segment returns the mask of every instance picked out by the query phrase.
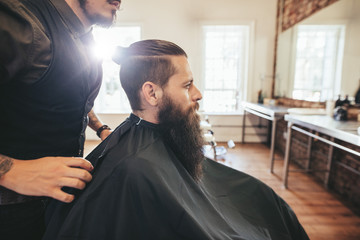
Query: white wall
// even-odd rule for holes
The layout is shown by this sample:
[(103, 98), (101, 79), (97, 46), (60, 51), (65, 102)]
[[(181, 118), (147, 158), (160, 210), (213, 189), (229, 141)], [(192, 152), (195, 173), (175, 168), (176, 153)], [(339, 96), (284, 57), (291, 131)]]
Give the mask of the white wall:
[[(196, 85), (202, 88), (201, 79), (201, 52), (202, 54), (200, 22), (223, 23), (235, 23), (254, 22), (254, 38), (252, 43), (253, 49), (250, 55), (252, 55), (247, 89), (247, 100), (252, 101), (256, 101), (257, 97), (257, 92), (261, 87), (260, 74), (272, 75), (276, 18), (276, 8), (277, 0), (224, 0), (220, 1), (210, 0), (184, 0), (180, 1), (172, 0), (154, 0), (150, 1), (140, 0), (124, 0), (121, 7), (123, 10), (119, 12), (117, 20), (118, 24), (127, 24), (136, 23), (141, 25), (142, 29), (142, 39), (148, 39), (152, 38), (168, 40), (176, 43), (182, 47), (187, 53), (189, 57), (189, 61), (194, 75)], [(240, 128), (235, 128), (236, 132), (239, 133), (239, 137), (230, 135), (235, 132), (226, 126), (230, 121), (228, 116), (219, 122), (217, 129), (217, 139), (222, 139), (226, 140), (230, 137), (235, 140), (240, 140), (241, 133)], [(109, 125), (117, 125), (123, 117), (109, 114), (104, 115), (100, 114), (100, 117)], [(270, 93), (271, 82), (268, 78), (264, 85), (265, 92), (269, 97)], [(241, 123), (241, 116), (233, 116), (231, 121), (236, 121), (240, 127)], [(88, 139), (95, 135), (88, 132)], [(114, 121), (116, 122), (109, 122), (105, 120)]]
[(346, 39), (344, 52), (343, 71), (341, 88), (342, 90), (341, 95), (349, 94), (349, 96), (355, 96), (356, 92), (359, 87), (360, 81), (360, 0), (352, 0), (352, 4), (349, 6), (348, 11), (350, 11), (350, 19), (349, 17), (346, 33)]

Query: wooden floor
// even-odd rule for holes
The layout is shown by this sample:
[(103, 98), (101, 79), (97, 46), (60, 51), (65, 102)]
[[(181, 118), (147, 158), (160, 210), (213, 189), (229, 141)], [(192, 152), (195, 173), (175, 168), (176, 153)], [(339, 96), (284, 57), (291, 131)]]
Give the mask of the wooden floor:
[[(306, 174), (291, 172), (289, 176), (288, 190), (281, 187), (281, 182), (283, 160), (276, 160), (274, 169), (276, 174), (269, 174), (269, 149), (265, 144), (252, 143), (250, 144), (236, 144), (235, 149), (229, 149), (226, 155), (219, 162), (238, 170), (242, 171), (259, 179), (274, 189), (292, 208), (309, 236), (311, 240), (360, 240), (360, 217), (355, 215), (352, 211), (339, 201), (337, 197), (329, 192), (319, 183)], [(99, 142), (95, 141), (88, 141), (85, 146), (85, 152), (89, 153)], [(290, 165), (291, 169), (297, 167)], [(279, 154), (276, 158), (282, 158)]]

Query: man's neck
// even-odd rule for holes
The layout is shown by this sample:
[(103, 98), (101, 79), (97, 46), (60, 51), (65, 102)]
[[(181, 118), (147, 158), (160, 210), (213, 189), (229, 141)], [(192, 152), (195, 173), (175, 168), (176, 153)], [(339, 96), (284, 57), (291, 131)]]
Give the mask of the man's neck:
[(139, 111), (141, 110), (134, 110), (132, 113), (142, 119), (148, 122), (156, 124), (160, 124), (159, 123), (158, 119), (157, 114), (154, 113), (154, 111), (145, 110)]
[(84, 26), (86, 32), (90, 30), (92, 25), (88, 18), (86, 16), (83, 9), (81, 8), (79, 0), (65, 0), (65, 1), (73, 11), (75, 14), (80, 20)]

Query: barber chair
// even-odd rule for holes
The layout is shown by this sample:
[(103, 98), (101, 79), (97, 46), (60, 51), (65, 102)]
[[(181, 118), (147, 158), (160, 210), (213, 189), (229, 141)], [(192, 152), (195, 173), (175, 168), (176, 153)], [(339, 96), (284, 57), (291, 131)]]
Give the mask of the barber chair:
[[(205, 141), (209, 145), (205, 145), (204, 148), (205, 156), (207, 152), (211, 151), (213, 152), (214, 160), (217, 161), (219, 156), (225, 155), (227, 153), (227, 149), (223, 146), (217, 146), (213, 130), (208, 118), (208, 116), (205, 116), (205, 120), (204, 120), (200, 122), (200, 126), (203, 132), (203, 136)], [(228, 147), (231, 148), (235, 147), (234, 141), (230, 140), (228, 142)]]

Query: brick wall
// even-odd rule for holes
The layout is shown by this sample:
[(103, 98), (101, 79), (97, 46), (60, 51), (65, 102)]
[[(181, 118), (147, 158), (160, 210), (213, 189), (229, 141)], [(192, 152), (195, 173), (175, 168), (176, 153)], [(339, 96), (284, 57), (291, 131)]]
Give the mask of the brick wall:
[(339, 0), (279, 0), (278, 4), (282, 7), (282, 12), (278, 15), (281, 16), (281, 28), (283, 32), (297, 23), (313, 14), (323, 8)]
[[(356, 171), (360, 173), (360, 158), (354, 155), (334, 147), (333, 152), (333, 163), (329, 181), (329, 190), (338, 195), (345, 204), (349, 206), (352, 210), (358, 214), (360, 214), (360, 175), (356, 174)], [(291, 161), (292, 163), (296, 163), (300, 168), (305, 168), (306, 163), (308, 136), (307, 136), (294, 130), (292, 132)], [(326, 169), (329, 149), (329, 145), (321, 141), (313, 139), (311, 155), (310, 169)], [(277, 125), (276, 140), (276, 149), (284, 155), (286, 143), (284, 136), (287, 130), (287, 122), (284, 120), (280, 120)], [(326, 172), (311, 172), (310, 175), (320, 183), (324, 183)], [(340, 141), (335, 139), (336, 142), (347, 147), (360, 152), (360, 147)], [(320, 134), (318, 135), (329, 140), (329, 137), (325, 135)], [(346, 165), (340, 165), (338, 163)]]
[[(356, 172), (360, 172), (360, 160), (357, 156), (350, 154), (338, 149), (334, 150), (334, 161), (345, 164), (345, 167), (341, 165), (335, 164), (334, 163), (331, 175), (330, 187), (333, 189), (351, 203), (354, 203), (360, 209), (360, 176)], [(360, 148), (358, 148), (353, 145), (345, 143), (341, 143), (348, 147), (357, 151), (360, 151)], [(346, 166), (350, 167), (350, 169), (347, 169)]]
[(277, 105), (280, 105), (288, 107), (296, 107), (296, 108), (300, 107), (305, 108), (325, 108), (326, 104), (325, 102), (318, 102), (302, 100), (295, 99), (289, 98), (285, 98), (281, 97), (283, 98), (277, 98)]

